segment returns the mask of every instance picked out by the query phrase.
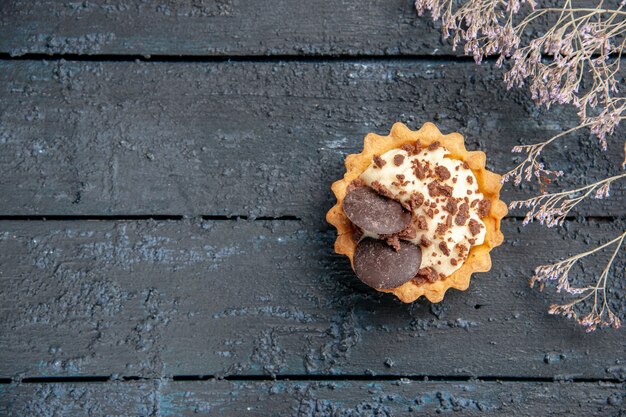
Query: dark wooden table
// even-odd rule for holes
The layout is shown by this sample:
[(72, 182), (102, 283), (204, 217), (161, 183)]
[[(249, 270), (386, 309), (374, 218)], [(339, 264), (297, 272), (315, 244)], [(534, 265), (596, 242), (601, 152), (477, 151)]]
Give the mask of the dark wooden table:
[[(331, 252), (335, 232), (323, 219), (333, 200), (329, 184), (342, 175), (344, 155), (358, 151), (367, 132), (386, 133), (396, 120), (415, 128), (434, 120), (444, 132), (463, 132), (469, 148), (487, 151), (489, 168), (502, 172), (515, 166), (511, 146), (543, 139), (574, 125), (577, 116), (570, 108), (538, 109), (524, 90), (507, 91), (491, 61), (479, 66), (451, 51), (429, 19), (417, 17), (410, 0), (373, 0), (59, 1), (4, 0), (0, 4), (0, 392), (0, 416), (68, 416), (289, 415), (312, 416), (401, 415), (405, 413), (520, 416), (625, 415), (626, 339), (624, 330), (585, 334), (575, 323), (546, 314), (549, 304), (559, 299), (552, 289), (542, 293), (527, 287), (534, 267), (593, 247), (624, 229), (624, 187), (615, 186), (611, 200), (592, 201), (564, 228), (550, 231), (537, 225), (522, 228), (521, 212), (512, 212), (503, 222), (506, 243), (495, 251), (492, 271), (475, 276), (467, 292), (450, 291), (442, 303), (434, 305), (422, 300), (408, 306), (368, 289), (355, 278), (346, 259)], [(554, 167), (567, 170), (561, 186), (584, 183), (616, 170), (622, 157), (618, 140), (607, 153), (590, 151), (594, 139), (582, 134), (546, 151)], [(508, 201), (533, 191), (506, 186), (503, 197)], [(624, 299), (624, 281), (614, 290)]]

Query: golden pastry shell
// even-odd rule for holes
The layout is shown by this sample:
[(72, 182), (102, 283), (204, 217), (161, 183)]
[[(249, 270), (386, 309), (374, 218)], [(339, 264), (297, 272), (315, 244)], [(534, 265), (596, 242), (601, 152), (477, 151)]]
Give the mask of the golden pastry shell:
[(413, 145), (417, 143), (423, 148), (437, 141), (451, 153), (447, 157), (466, 162), (476, 177), (478, 187), (486, 199), (491, 200), (491, 207), (488, 216), (482, 219), (486, 226), (486, 232), (484, 244), (471, 247), (467, 258), (461, 267), (451, 275), (432, 283), (415, 284), (412, 280), (394, 289), (379, 291), (394, 293), (402, 302), (411, 303), (423, 295), (432, 302), (440, 302), (449, 288), (453, 288), (463, 291), (468, 288), (472, 272), (488, 272), (491, 268), (490, 250), (501, 244), (504, 239), (500, 229), (501, 220), (508, 212), (506, 204), (499, 199), (501, 184), (501, 176), (485, 169), (486, 155), (481, 151), (467, 151), (464, 145), (464, 137), (458, 133), (443, 135), (433, 123), (426, 122), (418, 131), (413, 131), (400, 122), (394, 124), (388, 137), (370, 133), (365, 137), (363, 151), (358, 154), (349, 154), (345, 160), (346, 172), (343, 178), (332, 184), (332, 190), (338, 202), (327, 212), (326, 218), (329, 223), (336, 227), (338, 235), (334, 247), (336, 253), (346, 255), (354, 268), (353, 256), (357, 244), (352, 237), (352, 225), (343, 210), (342, 205), (348, 185), (362, 174), (369, 166), (374, 155), (381, 155), (390, 150), (400, 148), (405, 144)]

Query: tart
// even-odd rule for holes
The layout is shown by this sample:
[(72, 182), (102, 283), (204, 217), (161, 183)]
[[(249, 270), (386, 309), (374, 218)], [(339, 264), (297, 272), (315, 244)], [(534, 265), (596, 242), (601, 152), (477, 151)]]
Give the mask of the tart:
[(499, 199), (502, 177), (485, 169), (486, 154), (480, 151), (469, 151), (465, 149), (463, 136), (458, 133), (443, 135), (433, 123), (426, 123), (418, 131), (412, 131), (401, 123), (395, 123), (387, 137), (370, 133), (365, 137), (363, 152), (346, 156), (346, 174), (331, 186), (338, 202), (326, 214), (327, 221), (337, 228), (337, 237), (334, 247), (336, 253), (346, 255), (359, 279), (376, 290), (395, 294), (402, 301), (408, 303), (424, 296), (432, 302), (440, 302), (450, 287), (463, 291), (468, 288), (472, 273), (489, 271), (491, 267), (490, 250), (503, 242), (500, 226), (501, 219), (507, 214), (507, 205)]

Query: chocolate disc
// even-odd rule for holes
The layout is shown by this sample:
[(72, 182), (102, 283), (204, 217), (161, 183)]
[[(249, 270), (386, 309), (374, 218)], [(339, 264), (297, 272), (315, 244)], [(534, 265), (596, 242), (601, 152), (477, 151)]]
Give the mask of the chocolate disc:
[(344, 197), (343, 204), (344, 211), (353, 224), (365, 230), (377, 234), (393, 234), (404, 230), (408, 225), (411, 220), (411, 214), (406, 210), (402, 206), (399, 202), (382, 196), (372, 189), (368, 187), (357, 187)]
[(404, 241), (400, 241), (400, 249), (396, 251), (382, 240), (377, 240), (369, 238), (364, 238), (357, 246), (354, 256), (354, 263), (355, 271), (360, 280), (366, 284), (376, 289), (390, 289), (395, 288), (414, 278), (420, 268), (422, 258), (421, 249), (416, 245)]

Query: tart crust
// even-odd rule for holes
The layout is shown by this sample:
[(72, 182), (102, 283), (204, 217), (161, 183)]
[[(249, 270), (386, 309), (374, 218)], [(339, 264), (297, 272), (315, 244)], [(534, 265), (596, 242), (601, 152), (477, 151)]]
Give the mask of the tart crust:
[(352, 238), (354, 229), (343, 210), (342, 205), (348, 185), (362, 174), (369, 166), (375, 154), (381, 155), (392, 149), (397, 149), (406, 144), (413, 145), (417, 142), (421, 147), (426, 147), (430, 144), (437, 141), (449, 151), (448, 157), (466, 162), (477, 179), (478, 188), (485, 198), (492, 201), (489, 215), (481, 219), (487, 228), (483, 244), (471, 247), (467, 258), (459, 269), (452, 274), (433, 283), (416, 284), (412, 280), (392, 290), (378, 290), (395, 294), (402, 302), (411, 303), (423, 295), (432, 302), (440, 302), (449, 288), (453, 288), (463, 291), (468, 288), (472, 272), (488, 272), (491, 268), (490, 250), (503, 242), (503, 235), (500, 230), (500, 221), (508, 212), (506, 204), (499, 199), (501, 185), (501, 176), (485, 169), (486, 155), (481, 151), (467, 151), (464, 145), (464, 137), (458, 133), (443, 135), (433, 123), (427, 122), (418, 131), (413, 131), (401, 123), (394, 123), (389, 136), (382, 136), (371, 133), (365, 137), (363, 151), (358, 154), (349, 154), (345, 160), (346, 172), (343, 178), (332, 184), (332, 190), (338, 202), (326, 213), (326, 220), (336, 228), (338, 234), (334, 247), (336, 253), (346, 255), (354, 268), (354, 254), (357, 243)]

